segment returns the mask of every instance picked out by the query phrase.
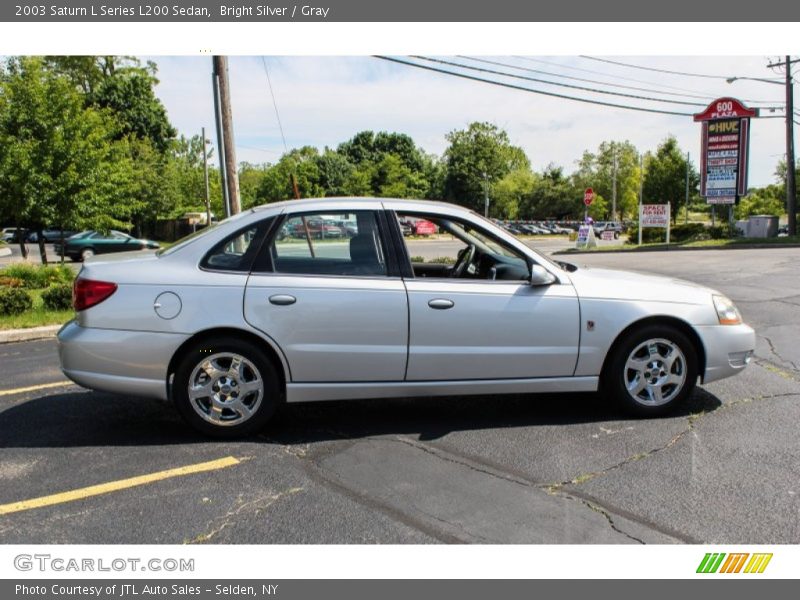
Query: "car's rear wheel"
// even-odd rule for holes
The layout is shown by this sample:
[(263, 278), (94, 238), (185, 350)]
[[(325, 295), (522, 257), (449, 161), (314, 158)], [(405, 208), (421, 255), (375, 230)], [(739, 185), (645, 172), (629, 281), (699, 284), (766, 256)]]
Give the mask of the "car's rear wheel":
[(85, 261), (89, 259), (95, 255), (95, 251), (91, 248), (86, 248), (81, 251), (80, 257), (81, 256), (81, 261)]
[(280, 379), (271, 362), (261, 349), (249, 342), (232, 338), (222, 338), (195, 345), (188, 350), (176, 371), (172, 389), (173, 399), (180, 414), (195, 429), (207, 435), (223, 438), (241, 437), (254, 433), (263, 427), (274, 413), (279, 403), (281, 390)]
[(606, 395), (629, 412), (639, 416), (657, 416), (671, 412), (688, 398), (695, 386), (698, 374), (697, 352), (693, 344), (683, 332), (669, 325), (650, 325), (633, 331), (614, 348), (603, 375), (603, 387)]

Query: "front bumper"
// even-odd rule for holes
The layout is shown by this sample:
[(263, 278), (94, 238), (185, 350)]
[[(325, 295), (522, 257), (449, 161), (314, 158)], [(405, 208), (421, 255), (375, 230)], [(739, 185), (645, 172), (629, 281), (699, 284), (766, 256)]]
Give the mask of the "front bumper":
[(175, 352), (189, 336), (180, 334), (91, 328), (82, 327), (75, 321), (70, 321), (60, 330), (57, 337), (61, 369), (68, 378), (81, 386), (100, 391), (164, 399), (168, 399), (168, 366)]
[(735, 375), (741, 372), (749, 363), (755, 349), (756, 339), (754, 329), (744, 324), (732, 326), (728, 325), (706, 326), (695, 327), (704, 346), (706, 358), (706, 367), (703, 376), (703, 383), (707, 383)]

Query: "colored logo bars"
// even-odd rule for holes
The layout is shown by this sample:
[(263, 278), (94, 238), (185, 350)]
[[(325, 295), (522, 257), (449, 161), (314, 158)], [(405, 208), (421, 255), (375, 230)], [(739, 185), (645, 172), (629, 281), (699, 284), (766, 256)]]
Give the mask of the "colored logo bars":
[(732, 553), (728, 554), (724, 553), (706, 553), (696, 571), (698, 573), (724, 573), (728, 574), (735, 573), (763, 573), (770, 561), (773, 555), (772, 553)]

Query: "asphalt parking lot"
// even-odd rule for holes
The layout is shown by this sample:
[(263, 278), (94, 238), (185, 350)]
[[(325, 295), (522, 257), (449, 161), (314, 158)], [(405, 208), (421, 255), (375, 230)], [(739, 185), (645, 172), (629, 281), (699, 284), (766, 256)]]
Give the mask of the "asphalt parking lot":
[(58, 369), (54, 340), (0, 345), (0, 543), (796, 543), (800, 542), (800, 443), (795, 428), (800, 416), (800, 351), (794, 341), (800, 334), (800, 249), (752, 250), (583, 255), (567, 258), (576, 263), (651, 271), (709, 284), (732, 297), (759, 334), (756, 360), (741, 376), (699, 387), (683, 413), (662, 420), (630, 420), (608, 408), (593, 394), (365, 401), (286, 406), (263, 434), (240, 442), (213, 442), (191, 433), (168, 403), (85, 391), (66, 382)]

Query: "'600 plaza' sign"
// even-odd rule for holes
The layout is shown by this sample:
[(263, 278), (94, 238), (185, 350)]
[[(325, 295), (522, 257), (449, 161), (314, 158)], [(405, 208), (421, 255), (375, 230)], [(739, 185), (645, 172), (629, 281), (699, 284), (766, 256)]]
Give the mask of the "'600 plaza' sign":
[(739, 196), (745, 195), (747, 191), (748, 152), (749, 144), (749, 118), (758, 116), (758, 110), (748, 108), (734, 98), (721, 98), (711, 103), (703, 112), (694, 115), (694, 120), (702, 123), (701, 180), (700, 194), (711, 204), (734, 204)]

